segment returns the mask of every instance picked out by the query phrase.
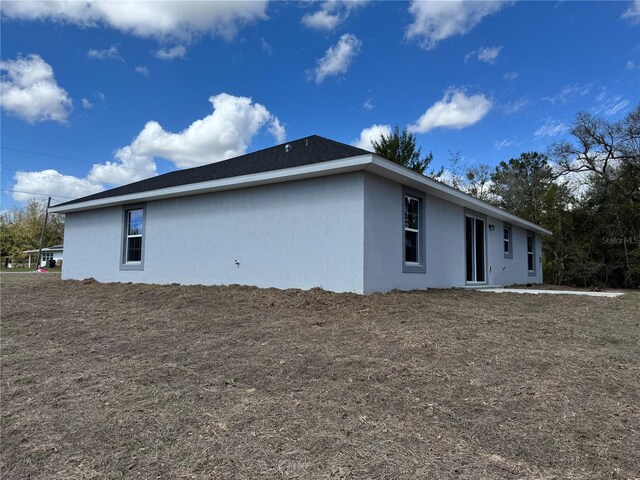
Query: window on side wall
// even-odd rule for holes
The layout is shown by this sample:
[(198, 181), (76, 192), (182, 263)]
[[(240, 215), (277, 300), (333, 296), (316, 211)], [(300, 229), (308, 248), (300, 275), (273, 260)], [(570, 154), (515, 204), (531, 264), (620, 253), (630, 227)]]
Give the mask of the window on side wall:
[(527, 265), (528, 271), (530, 275), (535, 275), (535, 238), (533, 233), (527, 233)]
[(144, 226), (145, 216), (144, 207), (137, 207), (133, 208), (126, 208), (124, 211), (124, 229), (123, 248), (122, 269), (142, 269), (144, 256)]
[(503, 248), (504, 258), (513, 259), (513, 252), (512, 229), (512, 225), (505, 223), (503, 225)]
[(425, 273), (424, 230), (424, 221), (423, 200), (422, 196), (416, 193), (405, 192), (404, 197), (404, 206), (403, 213), (404, 217), (403, 236), (403, 273)]

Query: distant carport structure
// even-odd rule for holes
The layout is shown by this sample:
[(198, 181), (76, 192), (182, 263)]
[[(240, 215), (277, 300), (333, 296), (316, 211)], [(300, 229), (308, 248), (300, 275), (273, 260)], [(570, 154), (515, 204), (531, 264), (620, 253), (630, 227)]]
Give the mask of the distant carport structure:
[[(40, 267), (44, 267), (48, 266), (50, 260), (52, 259), (56, 261), (56, 264), (61, 264), (63, 257), (63, 244), (55, 245), (48, 247), (42, 249), (42, 257), (40, 260)], [(34, 266), (38, 261), (37, 257), (39, 250), (37, 249), (29, 250), (23, 252), (28, 255), (28, 268), (31, 268), (32, 264), (32, 255), (34, 259)]]

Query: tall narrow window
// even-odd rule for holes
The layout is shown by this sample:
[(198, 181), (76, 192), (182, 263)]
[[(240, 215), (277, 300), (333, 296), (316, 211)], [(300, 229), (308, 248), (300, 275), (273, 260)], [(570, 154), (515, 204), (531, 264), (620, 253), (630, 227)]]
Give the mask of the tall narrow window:
[(405, 263), (420, 263), (419, 253), (420, 207), (420, 199), (407, 195), (405, 195)]
[(125, 259), (125, 263), (138, 263), (142, 261), (143, 231), (144, 228), (143, 223), (143, 208), (137, 208), (126, 211), (126, 220)]
[(425, 232), (425, 210), (424, 206), (425, 198), (421, 192), (407, 188), (403, 188), (403, 220), (402, 243), (402, 273), (415, 273), (422, 274), (426, 273)]
[(513, 258), (512, 233), (512, 228), (510, 224), (504, 223), (503, 228), (503, 246), (504, 258)]
[(534, 235), (528, 232), (527, 237), (527, 262), (528, 270), (530, 274), (535, 274), (535, 246)]

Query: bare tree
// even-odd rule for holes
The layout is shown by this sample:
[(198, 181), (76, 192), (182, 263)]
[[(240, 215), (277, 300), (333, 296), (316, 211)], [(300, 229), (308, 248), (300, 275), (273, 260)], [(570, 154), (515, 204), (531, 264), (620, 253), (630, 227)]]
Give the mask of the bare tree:
[[(585, 173), (589, 176), (588, 182), (592, 195), (600, 199), (597, 206), (607, 226), (624, 240), (629, 229), (624, 214), (627, 210), (621, 198), (633, 198), (639, 196), (634, 182), (629, 182), (629, 191), (619, 191), (627, 186), (622, 176), (640, 167), (640, 104), (622, 120), (615, 122), (610, 122), (586, 112), (579, 112), (570, 131), (573, 140), (553, 144), (550, 148), (550, 154), (556, 163), (555, 178)], [(632, 253), (626, 241), (622, 241), (627, 282), (633, 281)]]
[(621, 162), (629, 162), (640, 163), (640, 104), (622, 120), (617, 122), (610, 122), (586, 112), (579, 112), (570, 131), (573, 141), (566, 141), (553, 144), (550, 148), (550, 156), (556, 163), (556, 177), (585, 172), (596, 175), (604, 182), (605, 190), (615, 180), (615, 176), (621, 170), (617, 168)]

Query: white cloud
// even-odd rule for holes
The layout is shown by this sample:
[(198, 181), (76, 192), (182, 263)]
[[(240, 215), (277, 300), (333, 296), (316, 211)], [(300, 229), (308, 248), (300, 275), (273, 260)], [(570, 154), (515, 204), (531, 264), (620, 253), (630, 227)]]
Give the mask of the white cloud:
[(375, 106), (372, 99), (366, 99), (363, 104), (363, 108), (368, 111), (374, 110)]
[(101, 182), (121, 185), (137, 181), (157, 175), (156, 164), (152, 156), (146, 155), (139, 155), (134, 153), (129, 145), (116, 151), (114, 161), (108, 161), (103, 164), (94, 164), (91, 170), (87, 176), (87, 179), (94, 182)]
[(480, 61), (490, 64), (494, 64), (501, 52), (502, 46), (498, 46), (494, 47), (482, 47), (470, 53), (465, 56), (465, 63), (470, 59), (475, 56)]
[(329, 31), (333, 30), (347, 18), (354, 9), (365, 4), (367, 0), (330, 0), (321, 2), (320, 9), (315, 12), (305, 14), (301, 20), (302, 24), (312, 29)]
[(604, 114), (607, 115), (614, 115), (619, 112), (625, 109), (629, 104), (629, 100), (626, 100), (619, 96), (612, 99), (612, 103), (608, 105), (605, 109)]
[(612, 116), (615, 115), (626, 108), (629, 104), (628, 100), (624, 99), (620, 96), (615, 96), (607, 100), (603, 105), (603, 113), (608, 116)]
[(570, 100), (578, 96), (584, 96), (588, 95), (591, 91), (593, 86), (591, 83), (583, 84), (576, 83), (572, 85), (567, 85), (559, 92), (555, 95), (548, 97), (543, 97), (544, 100), (549, 101), (552, 105), (559, 104), (566, 104)]
[(93, 0), (83, 1), (66, 0), (56, 1), (39, 0), (26, 2), (3, 2), (2, 13), (7, 18), (26, 20), (47, 20), (59, 23), (73, 24), (84, 28), (105, 26), (140, 37), (153, 38), (162, 41), (174, 39), (188, 41), (204, 34), (210, 34), (232, 40), (241, 25), (268, 18), (266, 12), (267, 0), (259, 0), (246, 2), (232, 1), (221, 2), (215, 1), (165, 1), (135, 2), (113, 1), (106, 2)]
[(81, 100), (83, 108), (86, 109), (90, 109), (93, 107), (93, 103), (91, 103), (88, 99), (84, 98), (81, 99)]
[[(262, 105), (246, 97), (238, 97), (222, 93), (209, 99), (213, 106), (213, 113), (195, 121), (180, 133), (167, 132), (155, 121), (148, 122), (131, 144), (116, 150), (113, 161), (94, 165), (85, 179), (63, 175), (55, 171), (23, 172), (16, 176), (15, 190), (52, 193), (68, 197), (79, 197), (99, 191), (105, 188), (95, 183), (125, 184), (157, 175), (155, 157), (163, 158), (171, 161), (180, 169), (219, 161), (246, 153), (254, 136), (264, 130), (268, 131), (279, 143), (284, 142), (286, 134), (285, 129), (281, 122)], [(28, 197), (14, 197), (19, 201), (26, 201)]]
[(534, 132), (535, 137), (554, 137), (559, 135), (563, 133), (568, 130), (568, 126), (562, 122), (555, 120), (547, 119), (543, 125)]
[(478, 54), (478, 59), (483, 62), (493, 64), (498, 57), (501, 51), (502, 45), (498, 47), (484, 47), (479, 49)]
[(261, 47), (264, 53), (265, 53), (269, 56), (273, 55), (274, 50), (272, 46), (267, 42), (265, 38), (261, 38)]
[(512, 81), (518, 78), (519, 76), (520, 75), (516, 72), (507, 72), (501, 77), (505, 80), (508, 81)]
[[(73, 176), (64, 175), (53, 169), (30, 172), (17, 172), (14, 178), (13, 190), (23, 192), (44, 193), (49, 194), (53, 197), (59, 196), (63, 199), (68, 200), (64, 197), (70, 197), (75, 198), (96, 193), (105, 189), (103, 186), (89, 181), (85, 179), (80, 179)], [(25, 202), (33, 198), (42, 198), (42, 195), (34, 195), (27, 193), (17, 193), (13, 192), (12, 196), (16, 201)]]
[(169, 61), (178, 58), (183, 58), (186, 54), (186, 47), (182, 45), (177, 45), (172, 48), (162, 48), (154, 52), (154, 56), (159, 59)]
[(503, 139), (502, 140), (496, 141), (494, 144), (494, 148), (499, 151), (509, 147), (515, 145), (515, 142), (513, 140)]
[(87, 53), (88, 57), (100, 60), (105, 60), (110, 59), (124, 61), (120, 54), (117, 45), (111, 45), (108, 49), (100, 50), (94, 49), (90, 49)]
[(596, 105), (592, 110), (597, 114), (611, 116), (615, 115), (626, 108), (630, 102), (619, 95), (609, 95), (608, 91), (605, 87), (602, 92), (595, 97)]
[(359, 53), (362, 43), (354, 34), (343, 34), (336, 44), (332, 46), (326, 51), (325, 56), (317, 60), (317, 66), (314, 70), (310, 72), (310, 76), (314, 78), (317, 84), (322, 83), (326, 77), (333, 76), (346, 73), (354, 59)]
[(636, 67), (635, 63), (631, 60), (628, 60), (625, 65), (625, 70), (629, 71), (633, 71)]
[(421, 47), (428, 50), (435, 48), (440, 41), (456, 35), (464, 35), (476, 26), (484, 17), (500, 10), (507, 3), (499, 1), (465, 1), (461, 0), (439, 1), (429, 1), (413, 0), (408, 10), (414, 16), (414, 21), (408, 26), (405, 37), (409, 40), (416, 40)]
[(408, 127), (410, 131), (418, 133), (424, 133), (436, 128), (462, 129), (478, 122), (489, 112), (492, 107), (492, 101), (482, 94), (468, 95), (463, 91), (452, 88), (445, 93), (443, 98), (427, 109), (425, 113), (419, 118), (415, 124)]
[(134, 69), (135, 72), (147, 77), (151, 75), (150, 74), (149, 68), (143, 65), (139, 65), (141, 66), (136, 66)]
[(96, 95), (101, 101), (105, 101), (106, 100), (106, 96), (103, 92), (99, 91), (97, 93), (96, 91)]
[(503, 105), (502, 109), (506, 115), (510, 115), (514, 114), (522, 110), (526, 107), (532, 103), (525, 95), (513, 101), (507, 103)]
[(363, 129), (360, 134), (360, 137), (352, 142), (352, 145), (364, 149), (368, 151), (373, 151), (372, 140), (379, 141), (381, 135), (389, 136), (391, 133), (391, 127), (388, 125), (379, 125), (375, 124), (370, 127)]
[(310, 14), (308, 13), (303, 16), (302, 23), (307, 27), (320, 30), (333, 30), (341, 21), (340, 16), (324, 10), (320, 10)]
[(31, 54), (25, 58), (19, 57), (14, 60), (0, 61), (0, 70), (2, 76), (0, 82), (0, 106), (9, 113), (17, 116), (30, 123), (49, 120), (65, 124), (72, 109), (72, 101), (67, 92), (57, 84), (52, 67), (39, 56)]
[(234, 96), (224, 93), (209, 98), (213, 106), (213, 113), (194, 122), (181, 132), (175, 133), (165, 131), (157, 121), (149, 121), (130, 145), (119, 150), (116, 154), (117, 161), (104, 166), (94, 166), (89, 178), (93, 180), (107, 181), (115, 175), (119, 165), (145, 170), (149, 170), (155, 156), (172, 161), (179, 168), (186, 168), (224, 160), (246, 153), (252, 139), (264, 127), (280, 143), (285, 140), (286, 132), (280, 121), (261, 104), (253, 102), (251, 98)]
[(640, 23), (640, 0), (635, 0), (625, 11), (622, 16), (622, 18), (628, 19), (632, 24), (636, 24)]

